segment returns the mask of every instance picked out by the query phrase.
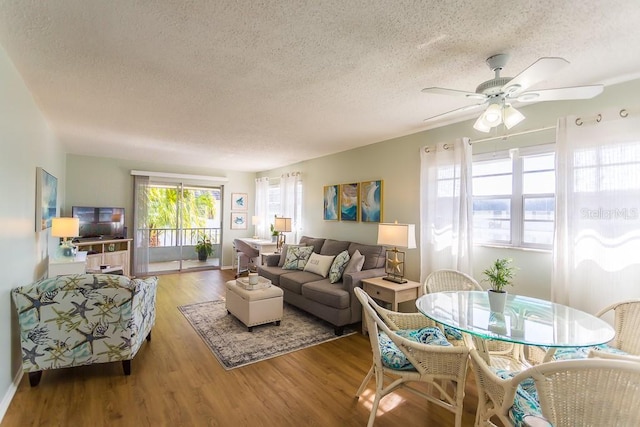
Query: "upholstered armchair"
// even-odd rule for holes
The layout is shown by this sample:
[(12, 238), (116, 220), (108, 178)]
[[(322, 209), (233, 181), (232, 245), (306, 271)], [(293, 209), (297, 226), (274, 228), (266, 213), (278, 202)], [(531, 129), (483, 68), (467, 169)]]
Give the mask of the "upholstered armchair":
[(122, 361), (125, 375), (130, 375), (132, 359), (137, 353), (145, 339), (150, 340), (155, 317), (157, 278), (131, 279), (125, 276), (102, 274), (61, 275), (45, 279), (12, 290), (12, 295), (18, 315), (24, 371), (28, 373), (31, 386), (38, 385), (43, 370), (71, 367), (99, 363)]

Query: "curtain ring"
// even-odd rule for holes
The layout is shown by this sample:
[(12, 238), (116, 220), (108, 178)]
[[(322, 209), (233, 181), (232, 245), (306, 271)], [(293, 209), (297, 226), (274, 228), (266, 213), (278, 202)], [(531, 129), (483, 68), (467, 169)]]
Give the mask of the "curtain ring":
[(621, 109), (619, 113), (620, 116), (624, 118), (628, 117), (628, 111), (625, 109)]
[(425, 153), (430, 153), (430, 149), (429, 147), (425, 147), (424, 150)]
[(443, 144), (443, 149), (445, 150), (447, 150), (451, 147), (447, 144)]
[(596, 121), (597, 123), (601, 122), (602, 118), (602, 115), (600, 114), (599, 113), (596, 117)]
[(577, 118), (575, 121), (575, 124), (578, 126), (582, 126), (583, 122), (581, 118)]

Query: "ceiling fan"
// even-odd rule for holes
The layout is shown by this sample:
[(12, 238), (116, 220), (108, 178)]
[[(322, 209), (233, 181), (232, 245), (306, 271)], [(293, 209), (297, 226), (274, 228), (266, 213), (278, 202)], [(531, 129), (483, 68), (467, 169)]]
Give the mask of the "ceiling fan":
[(522, 103), (564, 100), (589, 99), (599, 95), (603, 90), (603, 85), (594, 85), (541, 90), (528, 90), (528, 88), (543, 81), (570, 63), (566, 60), (558, 57), (543, 57), (539, 59), (515, 77), (501, 77), (500, 74), (510, 56), (506, 54), (498, 54), (490, 57), (486, 60), (487, 65), (495, 74), (494, 78), (482, 83), (472, 92), (436, 87), (428, 87), (421, 91), (426, 93), (457, 96), (480, 101), (476, 103), (425, 119), (426, 121), (480, 108), (487, 106), (473, 126), (477, 131), (486, 132), (503, 123), (508, 130), (525, 119), (524, 115), (511, 105), (515, 102)]

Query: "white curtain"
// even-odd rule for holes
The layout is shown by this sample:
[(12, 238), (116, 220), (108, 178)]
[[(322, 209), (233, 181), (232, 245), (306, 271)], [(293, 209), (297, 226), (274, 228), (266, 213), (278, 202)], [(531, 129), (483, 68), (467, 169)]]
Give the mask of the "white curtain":
[(134, 226), (133, 243), (134, 247), (133, 254), (133, 273), (136, 277), (148, 275), (149, 253), (149, 228), (147, 223), (149, 176), (134, 175)]
[(270, 239), (270, 231), (269, 227), (272, 220), (269, 216), (269, 177), (263, 177), (255, 179), (256, 187), (255, 215), (259, 218), (259, 222), (256, 226), (255, 233), (261, 239)]
[(557, 129), (556, 182), (556, 229), (554, 247), (554, 262), (552, 276), (552, 300), (591, 313), (595, 313), (611, 303), (640, 296), (640, 115), (618, 109), (587, 118), (569, 117), (559, 119)]
[(472, 235), (471, 148), (468, 138), (463, 138), (450, 142), (421, 148), (420, 193), (420, 215), (421, 283), (433, 271), (441, 269), (453, 269), (471, 274)]
[(280, 184), (280, 198), (281, 216), (291, 218), (292, 220), (292, 233), (288, 236), (287, 241), (293, 241), (297, 242), (301, 236), (302, 228), (302, 177), (300, 172), (292, 172), (281, 175)]

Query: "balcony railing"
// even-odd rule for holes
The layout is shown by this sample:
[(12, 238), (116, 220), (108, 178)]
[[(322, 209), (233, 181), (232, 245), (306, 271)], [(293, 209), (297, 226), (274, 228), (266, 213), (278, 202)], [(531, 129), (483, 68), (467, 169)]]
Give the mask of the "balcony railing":
[(210, 240), (213, 245), (217, 245), (221, 243), (221, 228), (186, 228), (182, 229), (168, 228), (152, 228), (150, 229), (140, 229), (148, 233), (149, 237), (149, 247), (176, 247), (180, 245), (185, 246), (195, 246), (199, 240), (203, 237)]

